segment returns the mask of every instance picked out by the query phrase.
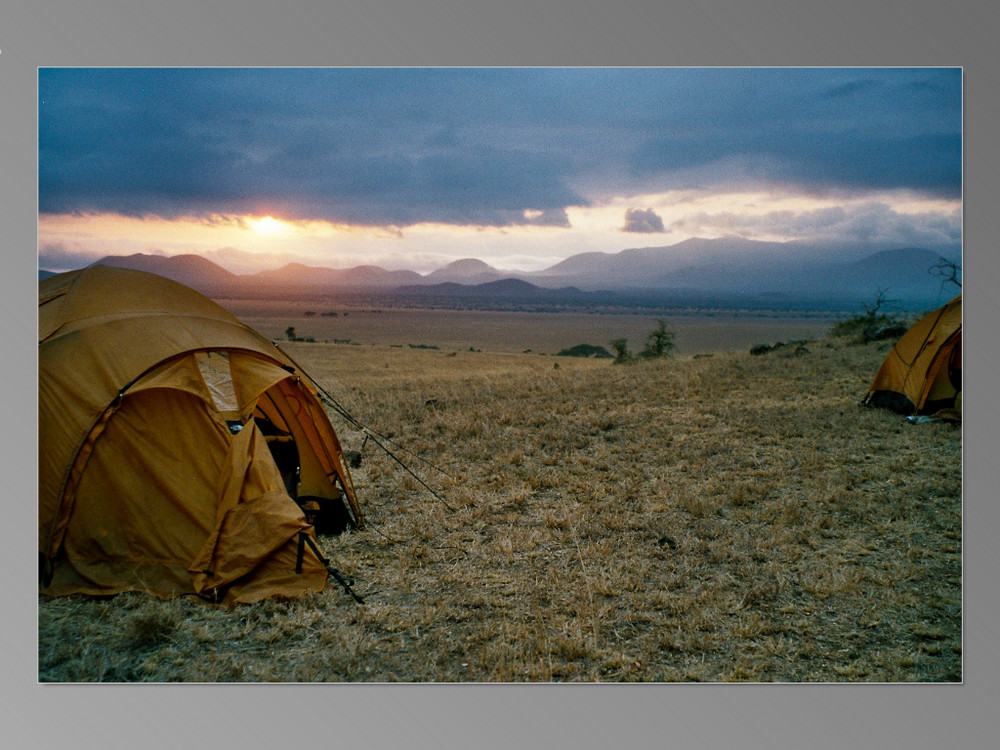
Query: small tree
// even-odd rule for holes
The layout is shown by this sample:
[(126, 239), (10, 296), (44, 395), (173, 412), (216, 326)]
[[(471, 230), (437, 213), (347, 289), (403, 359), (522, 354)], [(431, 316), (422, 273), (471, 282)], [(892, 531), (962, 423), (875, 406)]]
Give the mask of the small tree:
[(297, 341), (298, 339), (296, 335), (295, 329), (293, 326), (289, 326), (286, 330), (285, 333), (287, 340), (292, 341)]
[(869, 305), (862, 305), (864, 312), (863, 318), (870, 323), (876, 322), (882, 318), (888, 317), (883, 313), (880, 317), (879, 312), (885, 304), (888, 290), (881, 287), (877, 291), (875, 301)]
[(632, 360), (632, 356), (627, 345), (627, 339), (623, 338), (619, 338), (611, 341), (609, 344), (615, 354), (614, 364), (622, 364)]
[(638, 355), (643, 358), (659, 358), (672, 356), (675, 345), (674, 340), (675, 332), (667, 329), (665, 320), (659, 319), (657, 328), (647, 336), (645, 349)]
[(879, 288), (873, 303), (862, 306), (863, 313), (839, 322), (832, 327), (831, 334), (835, 336), (857, 335), (860, 342), (866, 344), (870, 342), (891, 338), (897, 338), (907, 331), (907, 326), (904, 319), (896, 315), (890, 315), (884, 312), (883, 308), (887, 301), (887, 289)]

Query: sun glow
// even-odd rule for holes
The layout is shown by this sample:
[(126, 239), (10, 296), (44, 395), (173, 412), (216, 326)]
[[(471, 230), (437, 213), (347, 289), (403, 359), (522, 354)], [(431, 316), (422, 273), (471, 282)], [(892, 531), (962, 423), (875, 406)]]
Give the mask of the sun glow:
[(262, 217), (249, 219), (248, 224), (254, 231), (262, 235), (272, 237), (285, 234), (288, 228), (286, 223), (268, 215)]
[[(198, 254), (235, 273), (251, 273), (292, 263), (341, 268), (365, 265), (429, 272), (459, 258), (477, 258), (503, 270), (539, 271), (580, 252), (617, 252), (627, 248), (671, 245), (693, 237), (713, 238), (732, 235), (763, 241), (822, 240), (840, 237), (859, 241), (952, 242), (961, 235), (961, 201), (934, 199), (904, 191), (821, 196), (783, 192), (748, 191), (723, 193), (691, 190), (594, 197), (588, 205), (566, 207), (569, 226), (534, 225), (535, 211), (525, 211), (526, 225), (490, 227), (425, 222), (407, 226), (360, 226), (322, 220), (288, 220), (269, 214), (220, 215), (173, 218), (123, 216), (114, 214), (41, 214), (38, 218), (39, 267), (59, 271), (82, 267), (106, 255), (123, 256), (138, 253), (158, 255)], [(624, 231), (629, 208), (652, 212), (662, 223), (662, 231)]]

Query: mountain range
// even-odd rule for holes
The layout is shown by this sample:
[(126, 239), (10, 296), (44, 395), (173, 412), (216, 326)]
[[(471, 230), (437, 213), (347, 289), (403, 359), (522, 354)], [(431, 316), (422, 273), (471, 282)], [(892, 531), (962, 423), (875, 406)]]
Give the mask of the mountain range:
[(711, 304), (713, 300), (759, 307), (871, 302), (880, 291), (906, 307), (938, 302), (958, 288), (942, 289), (942, 278), (931, 270), (942, 262), (960, 264), (958, 253), (942, 253), (919, 247), (863, 250), (851, 247), (752, 241), (739, 238), (693, 239), (669, 246), (636, 248), (610, 253), (590, 252), (574, 255), (546, 269), (532, 272), (504, 272), (478, 259), (460, 259), (428, 274), (366, 265), (345, 269), (306, 266), (296, 263), (258, 273), (237, 275), (198, 255), (163, 256), (143, 254), (104, 257), (96, 263), (148, 271), (182, 282), (212, 297), (311, 295), (348, 292), (392, 295), (429, 302), (481, 300), (594, 304), (615, 304), (617, 300), (644, 300), (669, 304)]

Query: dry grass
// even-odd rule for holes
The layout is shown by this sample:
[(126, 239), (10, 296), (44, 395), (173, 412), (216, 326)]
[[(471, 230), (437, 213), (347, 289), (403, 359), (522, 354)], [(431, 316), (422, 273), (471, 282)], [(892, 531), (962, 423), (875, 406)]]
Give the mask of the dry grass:
[[(368, 442), (355, 477), (371, 529), (321, 541), (326, 552), (366, 599), (359, 607), (332, 582), (323, 593), (304, 599), (223, 610), (186, 600), (160, 602), (135, 593), (100, 602), (75, 598), (39, 601), (39, 674), (42, 681), (878, 681), (952, 681), (961, 680), (961, 430), (942, 424), (911, 425), (895, 414), (857, 406), (886, 349), (822, 339), (795, 356), (791, 347), (758, 358), (740, 352), (618, 366), (602, 361), (523, 355), (306, 344), (289, 345), (292, 354), (359, 419), (447, 473), (440, 473), (403, 451), (399, 455), (447, 499), (448, 509)], [(360, 450), (363, 437), (337, 423), (346, 448)]]
[[(825, 334), (837, 318), (834, 313), (761, 312), (750, 314), (729, 311), (611, 312), (596, 314), (581, 312), (467, 311), (432, 309), (383, 308), (361, 305), (350, 306), (331, 302), (228, 300), (223, 304), (237, 316), (272, 339), (285, 339), (287, 327), (294, 327), (297, 336), (314, 338), (318, 342), (348, 341), (355, 346), (437, 346), (444, 350), (468, 351), (470, 347), (496, 352), (520, 353), (526, 351), (551, 354), (581, 343), (605, 346), (614, 338), (625, 337), (637, 352), (660, 317), (677, 330), (677, 351), (682, 354), (748, 349), (754, 344), (815, 337)], [(336, 312), (335, 318), (325, 314)]]

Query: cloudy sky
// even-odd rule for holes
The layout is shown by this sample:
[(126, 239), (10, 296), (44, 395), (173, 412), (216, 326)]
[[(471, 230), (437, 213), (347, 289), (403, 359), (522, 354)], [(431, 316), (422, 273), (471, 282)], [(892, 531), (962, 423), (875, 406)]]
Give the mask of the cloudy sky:
[(955, 248), (961, 243), (962, 82), (960, 69), (658, 69), (298, 69), (40, 69), (39, 73), (39, 266), (52, 270), (75, 269), (107, 254), (198, 253), (239, 274), (295, 262), (341, 268), (369, 264), (427, 272), (459, 258), (476, 257), (503, 269), (539, 270), (578, 252), (670, 245), (691, 237), (741, 236), (753, 239)]

